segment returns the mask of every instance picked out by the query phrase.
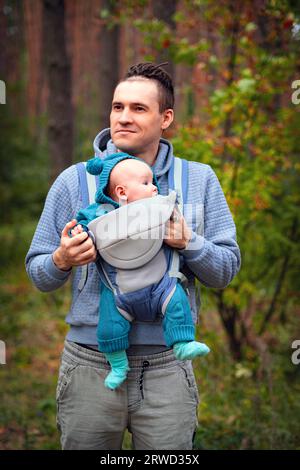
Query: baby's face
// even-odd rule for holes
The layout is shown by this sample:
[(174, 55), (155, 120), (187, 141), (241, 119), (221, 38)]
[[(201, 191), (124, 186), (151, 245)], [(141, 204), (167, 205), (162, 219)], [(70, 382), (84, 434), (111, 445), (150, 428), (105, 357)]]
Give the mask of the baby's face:
[(113, 171), (118, 170), (114, 176), (115, 189), (118, 193), (118, 188), (122, 188), (122, 195), (118, 198), (125, 196), (124, 202), (130, 203), (140, 199), (149, 198), (157, 195), (158, 193), (157, 187), (153, 183), (153, 174), (149, 166), (145, 163), (130, 159), (120, 162)]
[(136, 165), (136, 172), (134, 176), (128, 179), (126, 183), (126, 189), (127, 201), (128, 203), (133, 202), (140, 199), (156, 196), (158, 192), (157, 187), (153, 183), (153, 175), (151, 170), (146, 164)]

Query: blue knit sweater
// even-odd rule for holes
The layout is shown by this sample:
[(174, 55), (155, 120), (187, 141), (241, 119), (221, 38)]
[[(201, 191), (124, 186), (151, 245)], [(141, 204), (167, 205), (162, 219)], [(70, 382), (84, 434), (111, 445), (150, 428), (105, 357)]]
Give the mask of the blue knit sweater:
[[(77, 171), (74, 164), (60, 174), (50, 189), (25, 262), (27, 273), (37, 288), (45, 292), (56, 290), (72, 277), (72, 304), (65, 320), (70, 326), (66, 339), (80, 343), (97, 345), (96, 334), (99, 310), (99, 278), (94, 263), (88, 265), (88, 278), (83, 290), (79, 291), (78, 286), (82, 268), (72, 269), (72, 274), (58, 269), (53, 262), (52, 254), (59, 246), (61, 233), (66, 223), (73, 219), (82, 207), (82, 201)], [(186, 249), (180, 251), (181, 269), (189, 281), (189, 288), (193, 317), (196, 323), (200, 304), (200, 296), (195, 290), (195, 277), (206, 287), (225, 288), (237, 273), (240, 267), (240, 253), (236, 240), (236, 232), (233, 220), (222, 190), (217, 178), (210, 166), (194, 162), (189, 162), (188, 178), (189, 177), (187, 202), (192, 210), (187, 210), (185, 216), (187, 223), (193, 231), (192, 239)], [(129, 340), (131, 345), (165, 345), (160, 321), (153, 323), (143, 323), (135, 322), (132, 326)], [(173, 157), (172, 145), (168, 141), (161, 139), (157, 158), (152, 168), (157, 177), (162, 195), (168, 195), (168, 173)], [(109, 129), (105, 129), (96, 136), (94, 143), (95, 156), (102, 158), (117, 151), (110, 137)]]

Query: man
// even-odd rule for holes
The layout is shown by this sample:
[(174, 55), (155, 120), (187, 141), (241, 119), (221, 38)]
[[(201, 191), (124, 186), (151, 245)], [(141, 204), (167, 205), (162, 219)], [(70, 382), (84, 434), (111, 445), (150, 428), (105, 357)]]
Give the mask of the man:
[[(130, 333), (130, 347), (127, 351), (130, 369), (127, 380), (115, 391), (107, 390), (103, 384), (109, 368), (102, 354), (97, 351), (96, 329), (98, 320), (99, 290), (99, 278), (94, 263), (97, 254), (90, 238), (84, 233), (74, 238), (68, 238), (68, 230), (76, 224), (75, 220), (69, 222), (83, 205), (76, 168), (72, 165), (58, 177), (49, 192), (42, 215), (26, 258), (27, 271), (35, 285), (42, 291), (51, 291), (63, 285), (68, 279), (74, 267), (89, 263), (87, 280), (83, 289), (79, 289), (80, 269), (76, 270), (73, 280), (73, 302), (66, 320), (70, 327), (67, 336), (60, 369), (57, 391), (58, 419), (63, 449), (121, 449), (124, 429), (131, 431), (134, 449), (191, 449), (197, 424), (198, 393), (191, 362), (176, 360), (171, 349), (167, 348), (163, 339), (161, 318), (154, 322), (134, 321)], [(99, 133), (94, 142), (95, 155), (101, 158), (117, 151), (122, 151), (143, 159), (151, 166), (157, 178), (162, 194), (168, 194), (168, 174), (173, 158), (172, 144), (160, 137), (173, 121), (174, 94), (172, 82), (168, 74), (160, 67), (149, 62), (131, 67), (125, 77), (117, 86), (114, 93), (110, 118), (110, 128)], [(209, 166), (189, 161), (187, 202), (195, 207), (188, 224), (183, 217), (174, 217), (169, 223), (165, 243), (179, 250), (182, 269), (189, 282), (190, 301), (195, 322), (198, 309), (195, 300), (195, 277), (206, 286), (224, 288), (239, 270), (240, 254), (236, 240), (235, 227), (222, 190), (215, 174)], [(196, 221), (197, 207), (204, 208), (204, 228), (201, 220)]]

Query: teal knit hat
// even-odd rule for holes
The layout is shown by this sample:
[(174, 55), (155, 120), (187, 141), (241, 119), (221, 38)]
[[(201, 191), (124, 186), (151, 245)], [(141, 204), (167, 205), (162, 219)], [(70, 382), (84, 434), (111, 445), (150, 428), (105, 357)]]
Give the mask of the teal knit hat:
[[(126, 153), (115, 153), (108, 156), (104, 159), (100, 159), (99, 157), (95, 157), (91, 159), (87, 162), (86, 168), (89, 173), (93, 175), (99, 175), (99, 187), (96, 193), (95, 197), (95, 201), (100, 204), (105, 203), (112, 204), (115, 208), (119, 208), (121, 206), (117, 202), (107, 195), (106, 191), (108, 187), (109, 182), (110, 174), (114, 167), (120, 162), (127, 159), (134, 159), (146, 163), (145, 161), (139, 158), (130, 155)], [(153, 173), (153, 184), (155, 184), (158, 189), (158, 194), (160, 192), (157, 180)], [(150, 165), (149, 167), (152, 171)]]

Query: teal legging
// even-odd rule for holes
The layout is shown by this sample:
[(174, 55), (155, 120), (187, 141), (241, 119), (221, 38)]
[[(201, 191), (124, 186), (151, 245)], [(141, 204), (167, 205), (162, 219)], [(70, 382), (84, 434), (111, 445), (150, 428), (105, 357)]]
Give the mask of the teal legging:
[[(116, 306), (113, 292), (101, 282), (100, 292), (99, 319), (97, 331), (97, 337), (100, 351), (104, 353), (125, 350), (129, 348), (129, 342), (128, 338), (130, 329), (130, 323), (119, 311)], [(188, 299), (180, 283), (177, 283), (176, 288), (167, 306), (162, 324), (167, 347), (171, 347), (174, 343), (184, 341), (193, 341), (195, 336), (195, 329)]]

